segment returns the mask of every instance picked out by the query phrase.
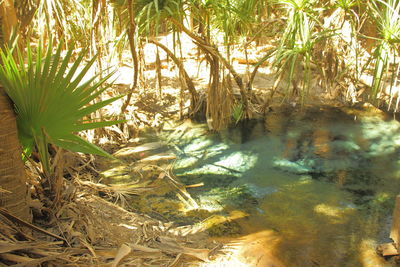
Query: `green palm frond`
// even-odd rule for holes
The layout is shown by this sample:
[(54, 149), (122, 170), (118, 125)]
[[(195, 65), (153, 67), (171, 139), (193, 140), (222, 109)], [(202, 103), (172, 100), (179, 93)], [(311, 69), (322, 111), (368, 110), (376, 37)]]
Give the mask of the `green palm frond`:
[(136, 2), (136, 9), (135, 11), (137, 15), (136, 19), (139, 27), (139, 32), (146, 35), (153, 34), (157, 35), (161, 24), (166, 20), (164, 18), (171, 17), (180, 21), (183, 17), (183, 1), (179, 0), (141, 0)]
[(41, 43), (33, 52), (28, 44), (27, 55), (27, 62), (25, 63), (21, 52), (17, 49), (17, 60), (15, 60), (12, 51), (7, 48), (0, 52), (2, 63), (0, 67), (0, 82), (15, 105), (20, 140), (27, 155), (32, 151), (33, 147), (37, 146), (45, 170), (50, 172), (47, 151), (47, 144), (51, 143), (69, 150), (106, 156), (110, 156), (105, 151), (77, 136), (76, 132), (117, 124), (123, 121), (101, 121), (88, 119), (88, 115), (121, 97), (116, 97), (94, 104), (90, 103), (107, 88), (104, 84), (115, 72), (111, 72), (99, 81), (95, 81), (98, 75), (85, 81), (89, 70), (95, 61), (95, 56), (88, 63), (84, 63), (85, 51), (79, 53), (73, 64), (69, 65), (74, 50), (69, 49), (65, 56), (61, 57), (61, 43), (55, 51), (51, 42), (45, 51)]

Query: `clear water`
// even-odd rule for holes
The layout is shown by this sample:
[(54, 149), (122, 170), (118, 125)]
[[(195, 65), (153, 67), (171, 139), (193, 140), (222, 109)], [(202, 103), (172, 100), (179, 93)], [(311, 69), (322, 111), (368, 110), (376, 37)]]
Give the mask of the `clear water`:
[(230, 218), (219, 227), (210, 223), (210, 233), (216, 236), (235, 238), (254, 235), (264, 248), (285, 266), (392, 266), (374, 253), (376, 244), (388, 242), (394, 198), (400, 191), (400, 123), (381, 114), (361, 109), (342, 109), (331, 107), (310, 107), (303, 110), (282, 109), (269, 113), (265, 121), (251, 121), (231, 128), (219, 134), (207, 132), (206, 126), (186, 122), (161, 133), (161, 138), (177, 149), (178, 159), (175, 165), (175, 172), (185, 184), (194, 184), (203, 182), (205, 186), (188, 189), (199, 204), (199, 210), (207, 211), (210, 219), (215, 215)]

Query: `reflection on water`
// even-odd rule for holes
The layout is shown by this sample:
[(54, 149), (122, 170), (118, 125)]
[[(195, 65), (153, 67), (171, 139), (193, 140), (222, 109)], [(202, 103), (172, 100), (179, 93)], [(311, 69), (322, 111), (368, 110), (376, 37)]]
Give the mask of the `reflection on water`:
[[(264, 122), (250, 121), (219, 134), (208, 134), (204, 125), (185, 124), (162, 133), (162, 137), (179, 148), (175, 171), (184, 182), (189, 184), (204, 182), (204, 187), (190, 189), (192, 194), (204, 209), (215, 215), (228, 217), (223, 224), (233, 231), (221, 230), (221, 234), (210, 226), (212, 233), (218, 236), (230, 235), (232, 240), (246, 240), (251, 248), (256, 243), (260, 248), (252, 250), (255, 258), (258, 251), (268, 256), (268, 260), (275, 259), (276, 266), (391, 266), (374, 253), (376, 244), (387, 242), (388, 229), (395, 196), (400, 190), (400, 124), (379, 114), (371, 114), (363, 109), (342, 109), (330, 107), (311, 107), (302, 111), (285, 109), (270, 113)], [(229, 214), (239, 211), (247, 215), (229, 219)], [(255, 262), (246, 257), (249, 262)]]

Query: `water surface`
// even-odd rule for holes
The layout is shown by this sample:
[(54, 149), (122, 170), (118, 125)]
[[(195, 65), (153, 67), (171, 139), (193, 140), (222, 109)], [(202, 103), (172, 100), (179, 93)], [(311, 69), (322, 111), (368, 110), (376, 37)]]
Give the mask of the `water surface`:
[(269, 113), (264, 121), (251, 121), (237, 125), (219, 134), (209, 133), (205, 125), (185, 122), (161, 133), (160, 138), (176, 149), (178, 158), (175, 164), (174, 171), (185, 184), (194, 184), (203, 182), (205, 186), (188, 189), (199, 205), (197, 218), (208, 230), (211, 235), (236, 240), (254, 238), (265, 253), (275, 258), (284, 266), (391, 266), (390, 263), (375, 255), (376, 244), (388, 242), (391, 218), (395, 195), (400, 192), (400, 123), (383, 114), (369, 109), (350, 109), (318, 106), (301, 109), (281, 108)]

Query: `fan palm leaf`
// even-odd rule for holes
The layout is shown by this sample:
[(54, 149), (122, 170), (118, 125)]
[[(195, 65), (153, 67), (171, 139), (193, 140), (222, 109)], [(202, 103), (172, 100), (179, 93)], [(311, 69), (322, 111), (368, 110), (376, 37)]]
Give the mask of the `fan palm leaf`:
[(27, 55), (27, 63), (25, 64), (21, 51), (17, 50), (17, 61), (14, 57), (12, 50), (7, 48), (0, 52), (1, 63), (0, 68), (0, 82), (15, 105), (20, 140), (23, 146), (26, 155), (29, 155), (33, 148), (37, 146), (44, 169), (50, 171), (47, 148), (47, 144), (51, 143), (71, 151), (95, 154), (103, 156), (110, 156), (105, 151), (76, 135), (77, 132), (116, 124), (123, 121), (101, 121), (89, 119), (88, 115), (116, 100), (122, 96), (115, 97), (95, 104), (90, 103), (101, 94), (108, 87), (103, 85), (115, 72), (108, 73), (103, 79), (95, 81), (98, 75), (83, 82), (96, 58), (92, 58), (87, 64), (83, 63), (87, 51), (82, 51), (70, 67), (73, 50), (69, 49), (65, 56), (61, 57), (61, 44), (54, 50), (51, 41), (46, 51), (41, 44), (33, 52), (28, 44)]

